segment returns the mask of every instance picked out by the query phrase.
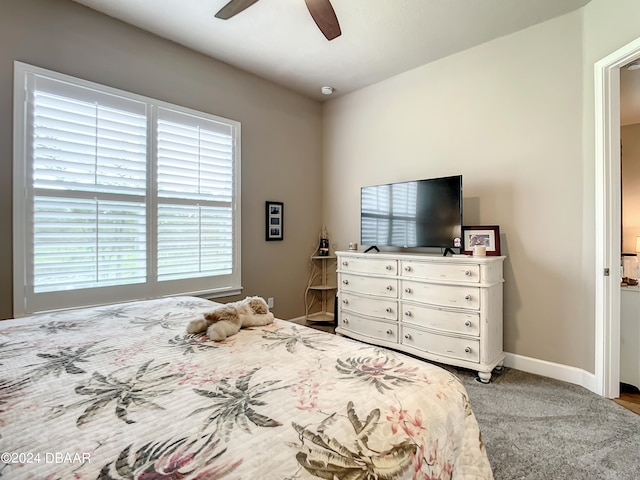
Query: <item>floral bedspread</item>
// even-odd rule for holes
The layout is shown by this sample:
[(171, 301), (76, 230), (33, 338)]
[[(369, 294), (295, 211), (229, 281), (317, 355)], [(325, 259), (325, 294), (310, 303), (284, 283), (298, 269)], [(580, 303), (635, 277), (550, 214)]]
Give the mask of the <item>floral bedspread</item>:
[(55, 313), (0, 322), (0, 477), (11, 479), (279, 479), (489, 479), (493, 477), (464, 387), (455, 376), (436, 366), (397, 353), (280, 320), (265, 327), (246, 329), (218, 344), (205, 336), (186, 334), (187, 322), (216, 307), (216, 303), (193, 297), (178, 297)]

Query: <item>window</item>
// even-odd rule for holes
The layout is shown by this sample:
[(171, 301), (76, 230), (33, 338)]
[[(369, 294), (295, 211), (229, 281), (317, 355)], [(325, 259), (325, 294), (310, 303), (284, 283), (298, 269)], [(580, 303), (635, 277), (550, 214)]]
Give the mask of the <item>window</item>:
[(14, 316), (61, 308), (178, 294), (232, 295), (240, 292), (240, 148), (240, 123), (157, 101), (16, 62), (15, 71), (14, 204)]

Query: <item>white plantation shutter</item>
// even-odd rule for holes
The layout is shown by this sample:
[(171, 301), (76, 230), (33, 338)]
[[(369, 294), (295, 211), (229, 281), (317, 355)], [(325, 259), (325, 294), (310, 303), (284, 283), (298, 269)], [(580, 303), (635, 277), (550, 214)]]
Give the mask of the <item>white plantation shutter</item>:
[(66, 307), (176, 294), (232, 294), (240, 291), (239, 214), (239, 123), (83, 81), (16, 62), (15, 84), (14, 237), (14, 315)]
[(103, 93), (34, 74), (31, 84), (32, 90), (31, 183), (33, 187), (32, 280), (34, 293), (48, 292), (145, 282), (147, 271), (145, 194), (146, 190), (146, 143), (147, 133), (146, 106), (139, 102)]
[(187, 278), (196, 276), (230, 274), (233, 267), (233, 232), (232, 228), (233, 198), (233, 139), (231, 127), (220, 122), (203, 120), (183, 113), (161, 108), (158, 112), (157, 144), (158, 212), (158, 280)]
[(143, 283), (146, 279), (146, 248), (145, 205), (140, 203), (102, 201), (98, 200), (36, 196), (34, 212), (33, 257), (33, 285), (35, 293), (137, 283)]

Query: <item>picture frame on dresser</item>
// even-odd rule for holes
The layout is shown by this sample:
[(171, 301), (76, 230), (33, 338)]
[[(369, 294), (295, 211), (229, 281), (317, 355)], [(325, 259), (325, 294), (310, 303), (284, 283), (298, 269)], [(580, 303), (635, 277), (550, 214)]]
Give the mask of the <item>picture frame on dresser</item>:
[(469, 255), (473, 255), (473, 247), (477, 245), (482, 245), (486, 247), (486, 256), (501, 256), (500, 241), (500, 235), (499, 226), (495, 225), (491, 225), (489, 226), (462, 226), (462, 235), (463, 239), (461, 253)]
[(265, 241), (283, 241), (283, 224), (284, 216), (283, 211), (284, 207), (283, 202), (267, 201), (265, 203)]

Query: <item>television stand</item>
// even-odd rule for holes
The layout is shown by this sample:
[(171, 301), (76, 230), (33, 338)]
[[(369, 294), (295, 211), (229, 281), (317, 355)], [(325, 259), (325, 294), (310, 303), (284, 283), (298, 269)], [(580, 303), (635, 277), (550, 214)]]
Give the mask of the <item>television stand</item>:
[(451, 253), (452, 256), (456, 254), (454, 252), (451, 248), (447, 247), (446, 247), (443, 253), (443, 256), (446, 257), (448, 253)]
[(374, 245), (369, 247), (363, 252), (366, 253), (367, 253), (373, 250), (374, 250), (379, 253), (380, 251), (378, 247)]

